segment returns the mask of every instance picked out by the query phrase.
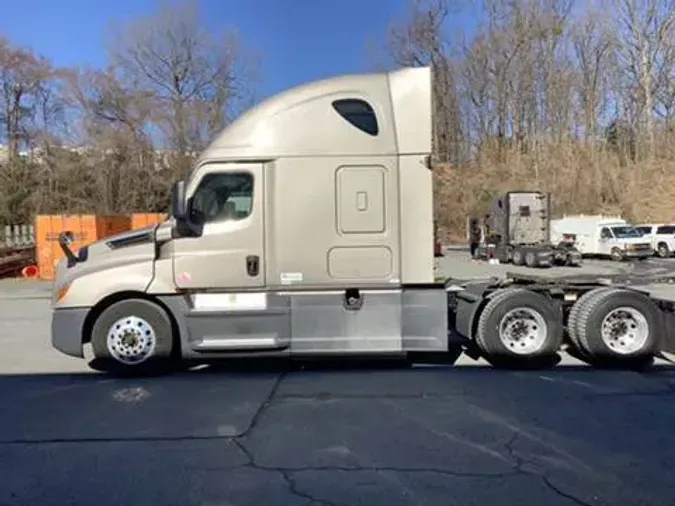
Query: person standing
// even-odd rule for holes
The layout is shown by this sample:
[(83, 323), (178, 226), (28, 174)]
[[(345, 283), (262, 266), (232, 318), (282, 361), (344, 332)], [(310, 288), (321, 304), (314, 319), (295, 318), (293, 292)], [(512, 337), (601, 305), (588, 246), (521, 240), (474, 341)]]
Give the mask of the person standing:
[(480, 243), (481, 231), (479, 226), (478, 221), (475, 217), (471, 217), (469, 225), (469, 239), (470, 253), (472, 258), (476, 258), (476, 254)]

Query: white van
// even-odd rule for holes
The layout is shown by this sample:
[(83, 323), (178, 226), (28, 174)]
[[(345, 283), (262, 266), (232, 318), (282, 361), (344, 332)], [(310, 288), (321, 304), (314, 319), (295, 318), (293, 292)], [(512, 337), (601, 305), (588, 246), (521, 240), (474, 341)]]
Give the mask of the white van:
[(551, 221), (551, 243), (556, 244), (562, 240), (564, 234), (574, 234), (576, 238), (576, 246), (584, 256), (609, 256), (614, 260), (618, 261), (628, 258), (634, 258), (643, 259), (653, 256), (654, 251), (650, 241), (642, 236), (638, 230), (621, 217), (611, 217), (599, 215), (591, 216), (580, 215), (576, 216), (568, 216)]

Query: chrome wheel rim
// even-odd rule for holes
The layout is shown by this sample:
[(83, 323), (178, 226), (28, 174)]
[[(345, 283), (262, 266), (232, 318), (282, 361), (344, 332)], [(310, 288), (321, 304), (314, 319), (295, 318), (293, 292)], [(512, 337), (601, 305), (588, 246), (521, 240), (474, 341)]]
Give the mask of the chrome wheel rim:
[(531, 308), (522, 307), (514, 309), (506, 313), (500, 322), (498, 329), (500, 339), (503, 344), (512, 352), (519, 355), (529, 355), (541, 349), (545, 343), (548, 332), (548, 327), (545, 318), (537, 311)]
[(152, 356), (156, 347), (156, 336), (153, 328), (145, 319), (135, 316), (129, 316), (120, 319), (113, 323), (110, 328), (107, 335), (107, 348), (110, 355), (117, 361), (126, 365), (134, 365), (142, 363)]
[(608, 313), (603, 320), (601, 326), (601, 337), (605, 345), (613, 351), (622, 355), (628, 355), (641, 350), (648, 341), (650, 333), (649, 323), (643, 313), (632, 307), (619, 307)]

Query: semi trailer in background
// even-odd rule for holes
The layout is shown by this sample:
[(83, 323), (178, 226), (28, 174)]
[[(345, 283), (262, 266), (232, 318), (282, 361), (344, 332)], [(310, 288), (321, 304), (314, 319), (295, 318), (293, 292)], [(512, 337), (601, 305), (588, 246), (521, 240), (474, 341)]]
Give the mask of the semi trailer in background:
[(488, 213), (478, 225), (482, 230), (482, 239), (474, 256), (481, 259), (496, 258), (501, 263), (510, 263), (532, 267), (549, 267), (555, 265), (577, 266), (581, 264), (581, 254), (575, 246), (572, 234), (552, 242), (550, 227), (551, 222), (550, 215), (551, 198), (549, 194), (537, 191), (510, 191), (496, 197), (491, 203)]
[[(84, 347), (90, 345), (98, 368), (127, 375), (169, 369), (178, 361), (200, 362), (233, 357), (405, 357), (419, 361), (436, 361), (464, 351), (482, 355), (494, 364), (523, 365), (546, 363), (565, 346), (571, 346), (591, 363), (644, 364), (660, 351), (674, 349), (671, 327), (675, 290), (666, 280), (646, 277), (599, 279), (590, 276), (516, 275), (480, 280), (434, 280), (434, 236), (432, 174), (432, 77), (430, 68), (406, 68), (386, 73), (344, 75), (303, 85), (265, 100), (230, 124), (204, 152), (189, 177), (173, 186), (171, 218), (160, 224), (106, 238), (72, 251), (68, 231), (58, 237), (66, 258), (58, 263), (53, 288), (52, 345), (64, 354), (84, 358)], [(536, 194), (513, 194), (503, 204), (516, 211), (501, 217), (525, 244), (544, 244), (548, 202)], [(526, 205), (534, 228), (521, 230), (512, 222)]]

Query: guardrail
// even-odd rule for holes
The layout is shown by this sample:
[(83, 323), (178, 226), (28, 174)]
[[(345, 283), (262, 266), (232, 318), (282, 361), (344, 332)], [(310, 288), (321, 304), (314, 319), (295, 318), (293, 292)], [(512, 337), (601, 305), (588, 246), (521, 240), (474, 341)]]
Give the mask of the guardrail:
[(0, 246), (7, 248), (23, 248), (35, 246), (36, 242), (34, 225), (22, 224), (24, 225), (6, 225), (0, 229)]
[(34, 277), (37, 272), (34, 267), (35, 259), (35, 234), (33, 225), (8, 225), (0, 228), (0, 277), (11, 276), (15, 276), (32, 267), (33, 270), (24, 274), (25, 276)]

